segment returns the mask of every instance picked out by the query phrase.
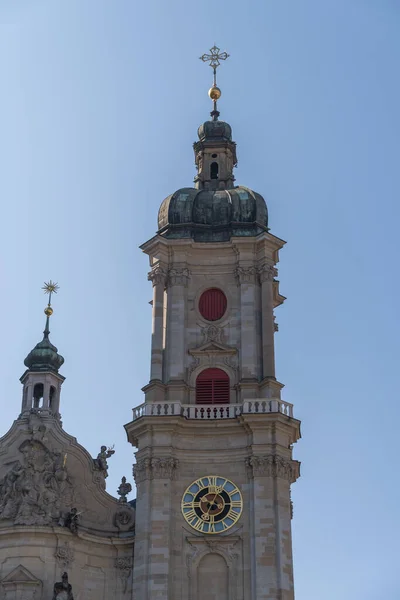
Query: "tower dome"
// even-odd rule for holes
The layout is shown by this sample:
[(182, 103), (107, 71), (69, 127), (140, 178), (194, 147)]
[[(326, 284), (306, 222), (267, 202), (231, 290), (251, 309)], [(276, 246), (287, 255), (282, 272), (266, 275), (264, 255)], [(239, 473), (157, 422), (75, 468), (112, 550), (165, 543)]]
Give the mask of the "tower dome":
[(241, 186), (216, 190), (210, 189), (182, 188), (166, 198), (160, 206), (158, 218), (158, 233), (168, 238), (192, 238), (196, 241), (209, 242), (227, 241), (233, 236), (253, 236), (268, 230), (268, 219), (266, 203), (262, 196), (248, 188)]

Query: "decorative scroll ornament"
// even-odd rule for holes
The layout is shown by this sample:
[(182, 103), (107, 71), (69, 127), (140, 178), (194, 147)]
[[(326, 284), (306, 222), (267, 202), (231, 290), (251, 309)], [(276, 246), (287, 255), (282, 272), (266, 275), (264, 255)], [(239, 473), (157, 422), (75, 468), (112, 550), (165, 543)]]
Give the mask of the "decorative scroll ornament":
[(187, 268), (171, 268), (168, 272), (168, 286), (182, 285), (186, 287), (188, 283), (188, 281), (191, 276), (190, 270)]
[(64, 570), (65, 569), (69, 568), (70, 564), (74, 561), (74, 551), (67, 540), (63, 545), (58, 545), (54, 555), (60, 568)]
[(152, 269), (153, 270), (148, 273), (148, 280), (152, 282), (153, 286), (161, 284), (165, 286), (166, 280), (167, 282), (167, 277), (168, 273), (166, 268), (160, 265), (158, 265)]
[(269, 477), (285, 479), (290, 483), (294, 483), (300, 475), (300, 463), (297, 461), (289, 460), (277, 455), (255, 456), (254, 455), (246, 459), (246, 467), (249, 478), (260, 477)]
[(268, 281), (273, 281), (275, 277), (276, 278), (278, 274), (278, 270), (272, 265), (266, 263), (259, 267), (258, 272), (261, 284), (262, 283)]
[(160, 458), (156, 458), (148, 459), (150, 458), (140, 459), (133, 467), (133, 473), (136, 484), (138, 484), (145, 480), (157, 478), (164, 479), (173, 479), (179, 466), (179, 461), (172, 457), (164, 457)]
[(238, 285), (246, 283), (257, 283), (257, 268), (254, 266), (245, 267), (241, 266), (238, 266), (235, 271), (235, 276), (237, 280)]
[(118, 576), (122, 582), (123, 588), (123, 592), (126, 593), (127, 589), (127, 583), (132, 571), (132, 559), (129, 557), (120, 557), (115, 559), (115, 567), (118, 573)]

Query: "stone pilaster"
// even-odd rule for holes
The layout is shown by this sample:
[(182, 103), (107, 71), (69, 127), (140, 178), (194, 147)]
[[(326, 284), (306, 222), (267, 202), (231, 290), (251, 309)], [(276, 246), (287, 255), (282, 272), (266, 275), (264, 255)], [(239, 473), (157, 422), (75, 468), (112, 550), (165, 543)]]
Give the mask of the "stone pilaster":
[(277, 274), (277, 268), (265, 262), (259, 269), (259, 275), (261, 286), (261, 302), (262, 324), (262, 354), (263, 378), (271, 377), (275, 377), (275, 365), (274, 338), (275, 328), (273, 310), (273, 281)]
[(253, 526), (255, 529), (251, 549), (255, 571), (252, 578), (253, 586), (253, 597), (259, 600), (294, 600), (291, 530), (290, 484), (296, 480), (299, 475), (299, 463), (276, 455), (253, 455), (246, 460), (246, 466), (252, 489)]
[(167, 382), (174, 381), (183, 381), (185, 377), (185, 340), (186, 320), (187, 298), (187, 286), (190, 275), (189, 269), (173, 267), (169, 269), (168, 275), (167, 286), (168, 319), (167, 328), (167, 345), (166, 376)]
[(172, 486), (179, 464), (178, 460), (170, 456), (139, 459), (133, 470), (138, 489), (136, 513), (136, 526), (134, 576), (134, 597), (144, 600), (164, 600), (170, 597), (169, 589), (171, 542), (171, 516)]
[(151, 352), (151, 364), (150, 381), (158, 380), (162, 382), (163, 376), (163, 346), (164, 324), (164, 293), (167, 276), (167, 269), (159, 264), (148, 274), (148, 279), (152, 281), (153, 287), (152, 335)]
[(258, 360), (257, 325), (256, 320), (258, 281), (256, 266), (238, 266), (235, 271), (235, 276), (240, 287), (241, 327), (241, 379), (258, 381), (258, 374), (257, 370)]

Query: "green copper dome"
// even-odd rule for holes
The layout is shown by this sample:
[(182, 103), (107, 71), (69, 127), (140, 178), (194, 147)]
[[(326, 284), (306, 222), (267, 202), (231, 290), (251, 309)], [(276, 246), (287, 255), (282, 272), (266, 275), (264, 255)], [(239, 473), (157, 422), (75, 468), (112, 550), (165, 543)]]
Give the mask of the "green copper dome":
[(223, 121), (213, 120), (208, 120), (198, 127), (198, 136), (200, 141), (214, 141), (223, 140), (232, 141), (232, 131), (231, 126), (227, 123)]
[(38, 343), (25, 359), (24, 362), (25, 366), (31, 371), (39, 372), (42, 371), (52, 371), (58, 374), (58, 371), (64, 362), (64, 358), (58, 354), (58, 349), (49, 341), (49, 317), (47, 317), (46, 324), (42, 341)]
[(238, 186), (231, 189), (219, 190), (205, 190), (193, 188), (181, 188), (166, 198), (161, 205), (158, 217), (158, 233), (168, 238), (191, 238), (196, 241), (207, 242), (227, 241), (233, 236), (254, 236), (268, 230), (268, 220), (267, 207), (265, 201), (261, 195), (243, 186)]

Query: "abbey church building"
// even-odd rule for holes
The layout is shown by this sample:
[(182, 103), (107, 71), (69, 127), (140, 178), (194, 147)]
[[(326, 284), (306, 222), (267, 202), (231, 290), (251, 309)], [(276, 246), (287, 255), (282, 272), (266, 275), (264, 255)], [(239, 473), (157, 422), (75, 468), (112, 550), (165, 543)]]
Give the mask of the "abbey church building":
[(109, 462), (114, 450), (100, 445), (98, 455), (93, 457), (62, 427), (62, 367), (64, 360), (50, 340), (51, 303), (58, 286), (51, 281), (44, 286), (49, 295), (43, 338), (26, 357), (22, 383), (21, 411), (7, 433), (0, 440), (0, 600), (294, 600), (290, 486), (299, 476), (299, 464), (292, 456), (293, 445), (300, 438), (300, 422), (295, 418), (293, 406), (280, 397), (283, 385), (276, 379), (274, 341), (277, 330), (273, 310), (285, 301), (279, 290), (277, 265), (284, 242), (271, 233), (266, 202), (260, 194), (235, 182), (237, 150), (230, 125), (221, 120), (217, 105), (221, 93), (216, 83), (216, 68), (228, 56), (215, 47), (202, 59), (213, 67), (214, 83), (209, 93), (213, 103), (211, 118), (200, 125), (194, 151), (197, 170), (193, 187), (179, 188), (160, 204), (156, 234), (140, 247), (150, 260), (149, 278), (153, 288), (150, 380), (144, 388), (143, 404), (134, 407), (125, 427), (128, 440), (137, 453), (133, 470), (136, 486), (136, 501), (126, 500), (132, 485), (123, 477), (116, 499), (105, 491)]

